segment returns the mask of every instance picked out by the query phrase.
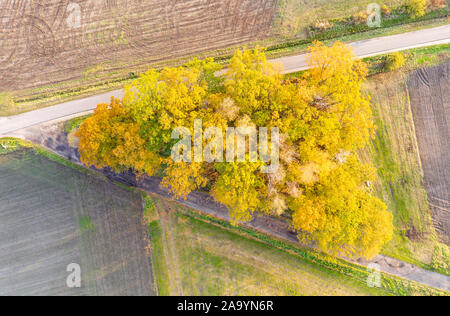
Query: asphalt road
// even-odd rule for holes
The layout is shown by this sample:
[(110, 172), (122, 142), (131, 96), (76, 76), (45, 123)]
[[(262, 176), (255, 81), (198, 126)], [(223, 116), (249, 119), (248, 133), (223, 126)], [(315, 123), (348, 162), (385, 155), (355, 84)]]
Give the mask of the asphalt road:
[[(122, 91), (117, 90), (111, 92), (65, 103), (9, 117), (0, 117), (0, 135), (4, 135), (24, 128), (51, 121), (60, 120), (82, 115), (96, 108), (97, 104), (102, 103), (109, 103), (111, 96), (122, 98)], [(382, 54), (414, 48), (450, 43), (450, 24), (444, 26), (395, 35), (354, 42), (349, 44), (354, 50), (357, 56), (362, 58)], [(300, 55), (285, 57), (273, 60), (273, 62), (281, 63), (284, 67), (286, 73), (290, 73), (307, 69), (306, 57), (305, 53)]]

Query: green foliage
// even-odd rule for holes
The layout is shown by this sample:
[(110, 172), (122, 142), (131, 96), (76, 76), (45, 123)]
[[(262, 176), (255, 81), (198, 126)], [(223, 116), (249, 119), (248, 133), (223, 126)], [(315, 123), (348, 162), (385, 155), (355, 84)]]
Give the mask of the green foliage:
[(79, 218), (79, 226), (82, 232), (83, 231), (90, 232), (94, 232), (95, 230), (95, 229), (90, 217), (87, 215), (81, 215)]
[(0, 140), (0, 155), (2, 154), (6, 154), (12, 152), (16, 150), (19, 144), (19, 141), (16, 139), (7, 138), (3, 138), (1, 139)]
[(93, 115), (87, 115), (85, 116), (77, 117), (66, 122), (64, 126), (64, 127), (66, 134), (69, 134), (74, 131), (77, 130), (86, 119), (92, 116)]
[[(412, 49), (402, 52), (401, 52), (405, 60), (405, 65), (403, 68), (407, 71), (416, 69), (420, 67), (428, 66), (432, 66), (446, 61), (450, 56), (450, 44), (442, 44), (444, 45), (439, 45), (427, 47)], [(369, 67), (369, 76), (391, 71), (385, 68), (387, 55), (382, 55), (365, 58), (363, 60)]]
[(149, 211), (150, 212), (154, 212), (155, 210), (155, 205), (153, 199), (152, 199), (148, 196), (146, 196), (145, 199), (145, 209)]
[(144, 208), (144, 217), (148, 224), (149, 223), (153, 221), (153, 220), (157, 218), (157, 216), (156, 207), (152, 198), (146, 194), (143, 194), (144, 202), (145, 203)]
[[(365, 16), (361, 14), (359, 17), (353, 16), (342, 19), (332, 19), (328, 22), (333, 26), (326, 29), (317, 29), (312, 26), (311, 25), (309, 30), (310, 38), (308, 39), (283, 43), (268, 49), (269, 51), (284, 48), (302, 45), (315, 40), (319, 40), (323, 41), (359, 33), (367, 32), (374, 29), (370, 27), (360, 18)], [(442, 8), (425, 13), (420, 16), (411, 16), (408, 14), (405, 6), (398, 6), (400, 7), (393, 8), (388, 15), (386, 10), (383, 11), (383, 17), (381, 21), (381, 25), (379, 29), (385, 29), (413, 22), (427, 21), (439, 18), (448, 17), (450, 12), (448, 8)], [(355, 23), (355, 21), (360, 21), (359, 23)]]
[(433, 253), (431, 266), (433, 270), (434, 270), (439, 273), (443, 273), (444, 274), (449, 275), (450, 263), (450, 250), (448, 246), (444, 244), (439, 244), (441, 245), (436, 245)]

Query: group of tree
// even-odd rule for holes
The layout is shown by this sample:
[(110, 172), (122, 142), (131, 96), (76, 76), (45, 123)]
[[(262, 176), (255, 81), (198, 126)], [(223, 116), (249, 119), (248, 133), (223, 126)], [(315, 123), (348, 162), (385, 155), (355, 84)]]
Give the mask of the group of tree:
[[(368, 72), (366, 65), (355, 57), (351, 49), (338, 42), (329, 47), (317, 42), (310, 49), (309, 59), (310, 69), (292, 78), (285, 78), (280, 67), (267, 61), (263, 49), (237, 51), (225, 71), (211, 59), (191, 61), (183, 67), (167, 68), (160, 71), (149, 70), (125, 88), (125, 95), (122, 100), (112, 99), (111, 104), (99, 104), (94, 115), (83, 123), (78, 133), (80, 138), (79, 149), (83, 163), (100, 168), (109, 167), (118, 172), (131, 169), (140, 175), (163, 175), (161, 184), (178, 198), (186, 197), (192, 190), (207, 189), (215, 199), (228, 207), (230, 216), (234, 224), (250, 220), (255, 211), (275, 215), (286, 213), (302, 242), (312, 244), (329, 253), (370, 258), (378, 254), (385, 243), (391, 239), (393, 230), (392, 217), (384, 203), (372, 194), (371, 184), (377, 171), (358, 159), (357, 151), (366, 146), (375, 134), (376, 127), (373, 121), (369, 98), (361, 89)], [(279, 166), (275, 173), (261, 173), (261, 166), (268, 164), (258, 157), (257, 161), (233, 162), (198, 162), (174, 162), (171, 158), (171, 151), (177, 140), (171, 136), (175, 128), (182, 126), (194, 132), (195, 119), (202, 119), (203, 129), (253, 126), (279, 129)], [(209, 141), (203, 138), (204, 146)]]

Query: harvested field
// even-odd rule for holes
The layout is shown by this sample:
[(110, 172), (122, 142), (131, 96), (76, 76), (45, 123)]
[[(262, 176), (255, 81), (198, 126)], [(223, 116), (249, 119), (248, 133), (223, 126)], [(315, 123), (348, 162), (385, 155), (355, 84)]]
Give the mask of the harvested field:
[[(154, 295), (154, 286), (148, 240), (146, 227), (143, 223), (143, 212), (141, 196), (120, 187), (97, 175), (87, 174), (51, 161), (27, 149), (21, 149), (12, 153), (0, 155), (0, 295)], [(71, 262), (81, 265), (82, 288), (67, 288), (66, 280), (70, 273), (65, 271)]]
[(133, 72), (133, 67), (192, 53), (211, 50), (265, 38), (268, 34), (276, 8), (276, 0), (113, 0), (81, 0), (74, 3), (68, 0), (50, 0), (43, 2), (23, 0), (1, 0), (0, 5), (0, 90), (15, 88), (19, 85), (23, 89), (87, 77), (94, 77), (100, 74), (107, 68), (110, 73), (116, 69), (126, 69)]
[(408, 84), (410, 97), (424, 174), (424, 180), (431, 208), (434, 225), (443, 242), (450, 244), (450, 150), (450, 128), (449, 124), (450, 118), (450, 62), (442, 65), (418, 70), (409, 77)]

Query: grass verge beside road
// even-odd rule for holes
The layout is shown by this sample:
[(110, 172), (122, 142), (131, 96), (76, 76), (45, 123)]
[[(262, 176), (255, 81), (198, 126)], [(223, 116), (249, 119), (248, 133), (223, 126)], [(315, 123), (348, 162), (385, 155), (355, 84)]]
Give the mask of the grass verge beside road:
[[(378, 170), (378, 180), (375, 184), (376, 193), (388, 206), (389, 210), (394, 214), (395, 228), (394, 238), (383, 251), (385, 255), (443, 274), (450, 275), (448, 268), (449, 248), (445, 245), (438, 242), (437, 236), (432, 224), (427, 194), (423, 181), (423, 173), (406, 81), (409, 73), (417, 68), (435, 65), (450, 59), (450, 44), (441, 46), (417, 49), (404, 53), (407, 57), (407, 64), (403, 68), (393, 72), (381, 73), (371, 76), (366, 85), (366, 89), (372, 98), (372, 106), (378, 128), (376, 137), (368, 148), (361, 153), (365, 161), (373, 163)], [(372, 61), (373, 71), (378, 72), (380, 67), (376, 64), (382, 61), (383, 57), (373, 57)]]
[(371, 288), (366, 285), (369, 273), (365, 267), (327, 256), (310, 249), (301, 248), (297, 245), (282, 241), (240, 226), (236, 227), (229, 223), (184, 207), (174, 202), (151, 196), (157, 211), (163, 219), (155, 217), (149, 222), (154, 254), (158, 251), (160, 255), (154, 258), (157, 276), (168, 274), (173, 276), (157, 286), (162, 294), (172, 294), (180, 292), (184, 295), (447, 295), (447, 293), (385, 274), (382, 275), (381, 288)]

